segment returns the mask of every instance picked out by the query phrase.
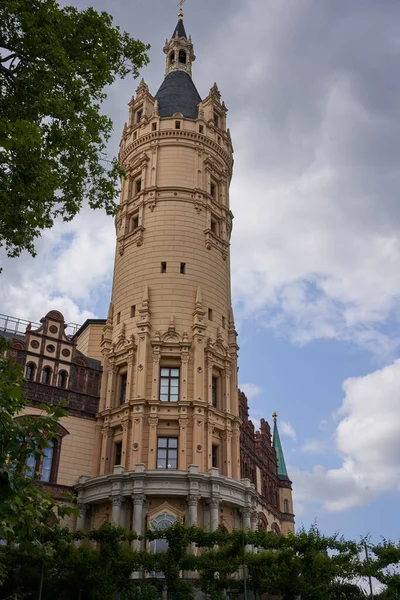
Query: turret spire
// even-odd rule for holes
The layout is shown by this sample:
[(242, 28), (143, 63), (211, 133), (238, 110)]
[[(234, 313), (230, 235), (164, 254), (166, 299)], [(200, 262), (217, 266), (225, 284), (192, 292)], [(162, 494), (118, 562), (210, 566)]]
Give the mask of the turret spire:
[(282, 447), (280, 439), (277, 423), (278, 414), (275, 411), (272, 416), (274, 421), (273, 438), (273, 445), (276, 452), (278, 464), (278, 476), (288, 478), (288, 474), (286, 466)]

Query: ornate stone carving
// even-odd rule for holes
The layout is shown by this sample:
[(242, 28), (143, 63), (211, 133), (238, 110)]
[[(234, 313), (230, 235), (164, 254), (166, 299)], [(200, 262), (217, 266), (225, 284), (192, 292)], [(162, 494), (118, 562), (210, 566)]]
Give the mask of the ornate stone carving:
[(121, 507), (125, 500), (123, 496), (121, 495), (115, 495), (117, 496), (112, 496), (110, 497), (110, 501), (111, 501), (113, 506)]
[(187, 502), (189, 506), (197, 506), (200, 499), (200, 496), (195, 494), (189, 494), (187, 498)]
[(210, 507), (211, 508), (219, 508), (221, 501), (221, 499), (219, 498), (210, 498), (207, 502), (207, 503)]
[(143, 494), (133, 494), (132, 497), (133, 504), (136, 506), (142, 506), (145, 504), (146, 500), (146, 496)]

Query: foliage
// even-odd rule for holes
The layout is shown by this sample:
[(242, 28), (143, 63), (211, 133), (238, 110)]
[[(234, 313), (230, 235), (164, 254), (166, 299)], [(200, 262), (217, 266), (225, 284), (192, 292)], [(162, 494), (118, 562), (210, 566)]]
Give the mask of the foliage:
[[(43, 600), (58, 598), (65, 600), (79, 599), (100, 600), (115, 598), (122, 600), (156, 600), (164, 586), (179, 600), (193, 600), (197, 588), (202, 590), (210, 600), (221, 600), (234, 591), (243, 593), (245, 573), (248, 590), (258, 594), (270, 593), (288, 600), (293, 600), (301, 594), (301, 599), (357, 600), (366, 596), (351, 580), (363, 574), (364, 565), (358, 559), (360, 546), (336, 536), (325, 537), (314, 528), (307, 532), (302, 530), (298, 535), (280, 536), (260, 531), (255, 533), (236, 531), (229, 534), (223, 531), (207, 532), (197, 527), (186, 528), (178, 523), (165, 530), (148, 531), (143, 538), (143, 543), (162, 538), (168, 541), (168, 550), (154, 554), (131, 548), (129, 543), (138, 536), (107, 524), (94, 531), (72, 533), (58, 529), (50, 536), (44, 536), (36, 543), (31, 542), (3, 549), (0, 565), (7, 563), (8, 578), (0, 594), (0, 600), (16, 593), (20, 597), (36, 597), (42, 571), (44, 573)], [(159, 578), (132, 579), (132, 573), (150, 574), (154, 571), (158, 572)], [(248, 551), (250, 545), (257, 545), (258, 553)], [(192, 578), (188, 582), (181, 578), (182, 573)], [(191, 552), (195, 543), (199, 550), (196, 555)]]
[(106, 145), (112, 130), (112, 120), (100, 113), (100, 106), (106, 97), (105, 88), (113, 83), (117, 77), (123, 78), (130, 74), (137, 78), (140, 68), (148, 62), (146, 51), (149, 47), (134, 39), (113, 25), (112, 17), (105, 12), (98, 13), (92, 8), (80, 11), (73, 7), (60, 7), (56, 0), (0, 0), (0, 195), (0, 246), (4, 245), (9, 256), (18, 256), (23, 249), (35, 255), (34, 242), (44, 228), (51, 227), (57, 214), (65, 220), (71, 220), (80, 210), (86, 198), (91, 208), (104, 208), (109, 215), (115, 213), (116, 183), (122, 173), (116, 159), (105, 161)]
[(23, 378), (22, 369), (7, 353), (8, 348), (4, 338), (0, 338), (0, 540), (16, 541), (32, 540), (47, 533), (53, 529), (51, 524), (56, 517), (60, 518), (73, 512), (71, 508), (54, 500), (50, 494), (35, 482), (33, 473), (29, 475), (26, 471), (26, 465), (29, 455), (39, 459), (44, 450), (57, 435), (59, 419), (66, 413), (59, 407), (41, 406), (43, 415), (35, 417), (27, 415), (16, 419), (17, 415), (23, 411), (27, 404), (23, 396), (22, 385)]
[(386, 588), (378, 597), (385, 600), (400, 600), (400, 574), (399, 570), (400, 562), (400, 543), (395, 544), (384, 539), (381, 544), (372, 546), (371, 550), (375, 559), (369, 567), (370, 572), (379, 582), (383, 584)]

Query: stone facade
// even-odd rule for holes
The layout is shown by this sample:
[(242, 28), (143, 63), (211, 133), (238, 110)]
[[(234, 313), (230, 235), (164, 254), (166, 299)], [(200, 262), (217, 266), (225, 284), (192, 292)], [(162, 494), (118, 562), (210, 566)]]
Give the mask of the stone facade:
[(233, 166), (233, 147), (226, 121), (227, 110), (215, 83), (206, 98), (202, 101), (191, 79), (194, 51), (180, 18), (172, 39), (165, 44), (166, 78), (157, 95), (153, 97), (143, 80), (129, 104), (129, 116), (120, 145), (120, 162), (128, 177), (122, 181), (120, 207), (116, 220), (116, 253), (112, 297), (106, 321), (89, 320), (72, 338), (65, 336), (63, 316), (53, 311), (46, 316), (40, 330), (28, 330), (23, 340), (14, 339), (15, 358), (26, 367), (28, 396), (32, 402), (66, 400), (69, 415), (63, 424), (69, 435), (63, 437), (57, 484), (75, 487), (80, 514), (76, 527), (88, 527), (108, 520), (134, 529), (140, 533), (157, 518), (184, 519), (187, 524), (198, 524), (213, 530), (222, 525), (227, 529), (264, 527), (277, 532), (294, 529), (290, 479), (279, 474), (276, 450), (273, 445), (269, 426), (263, 419), (258, 433), (248, 417), (247, 398), (238, 392), (237, 373), (238, 346), (231, 300), (230, 275), (230, 244), (233, 216), (230, 209), (229, 190)]

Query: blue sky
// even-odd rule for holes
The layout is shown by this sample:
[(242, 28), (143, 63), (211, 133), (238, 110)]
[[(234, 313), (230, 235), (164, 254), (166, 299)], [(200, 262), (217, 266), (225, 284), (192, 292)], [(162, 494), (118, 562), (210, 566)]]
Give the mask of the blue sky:
[[(338, 530), (350, 538), (362, 535), (397, 537), (395, 512), (400, 496), (400, 372), (399, 351), (400, 245), (399, 158), (400, 154), (399, 5), (398, 0), (257, 0), (188, 0), (185, 4), (185, 26), (195, 45), (193, 77), (202, 98), (216, 80), (229, 110), (228, 119), (235, 150), (235, 168), (230, 200), (235, 217), (232, 241), (232, 289), (240, 346), (240, 383), (249, 396), (254, 421), (277, 410), (288, 469), (293, 480), (297, 525), (310, 525), (315, 519), (326, 533)], [(71, 224), (58, 223), (38, 241), (38, 256), (5, 261), (0, 288), (0, 312), (36, 321), (51, 308), (62, 311), (68, 321), (82, 323), (87, 317), (105, 317), (109, 301), (115, 243), (113, 221), (101, 213), (84, 210)], [(151, 63), (142, 73), (155, 94), (164, 76), (163, 44), (176, 24), (176, 3), (169, 0), (79, 0), (73, 4), (110, 11), (119, 25), (151, 46)], [(114, 119), (114, 133), (110, 143), (110, 156), (117, 153), (120, 134), (128, 114), (127, 105), (139, 82), (127, 80), (113, 84), (103, 110)]]

